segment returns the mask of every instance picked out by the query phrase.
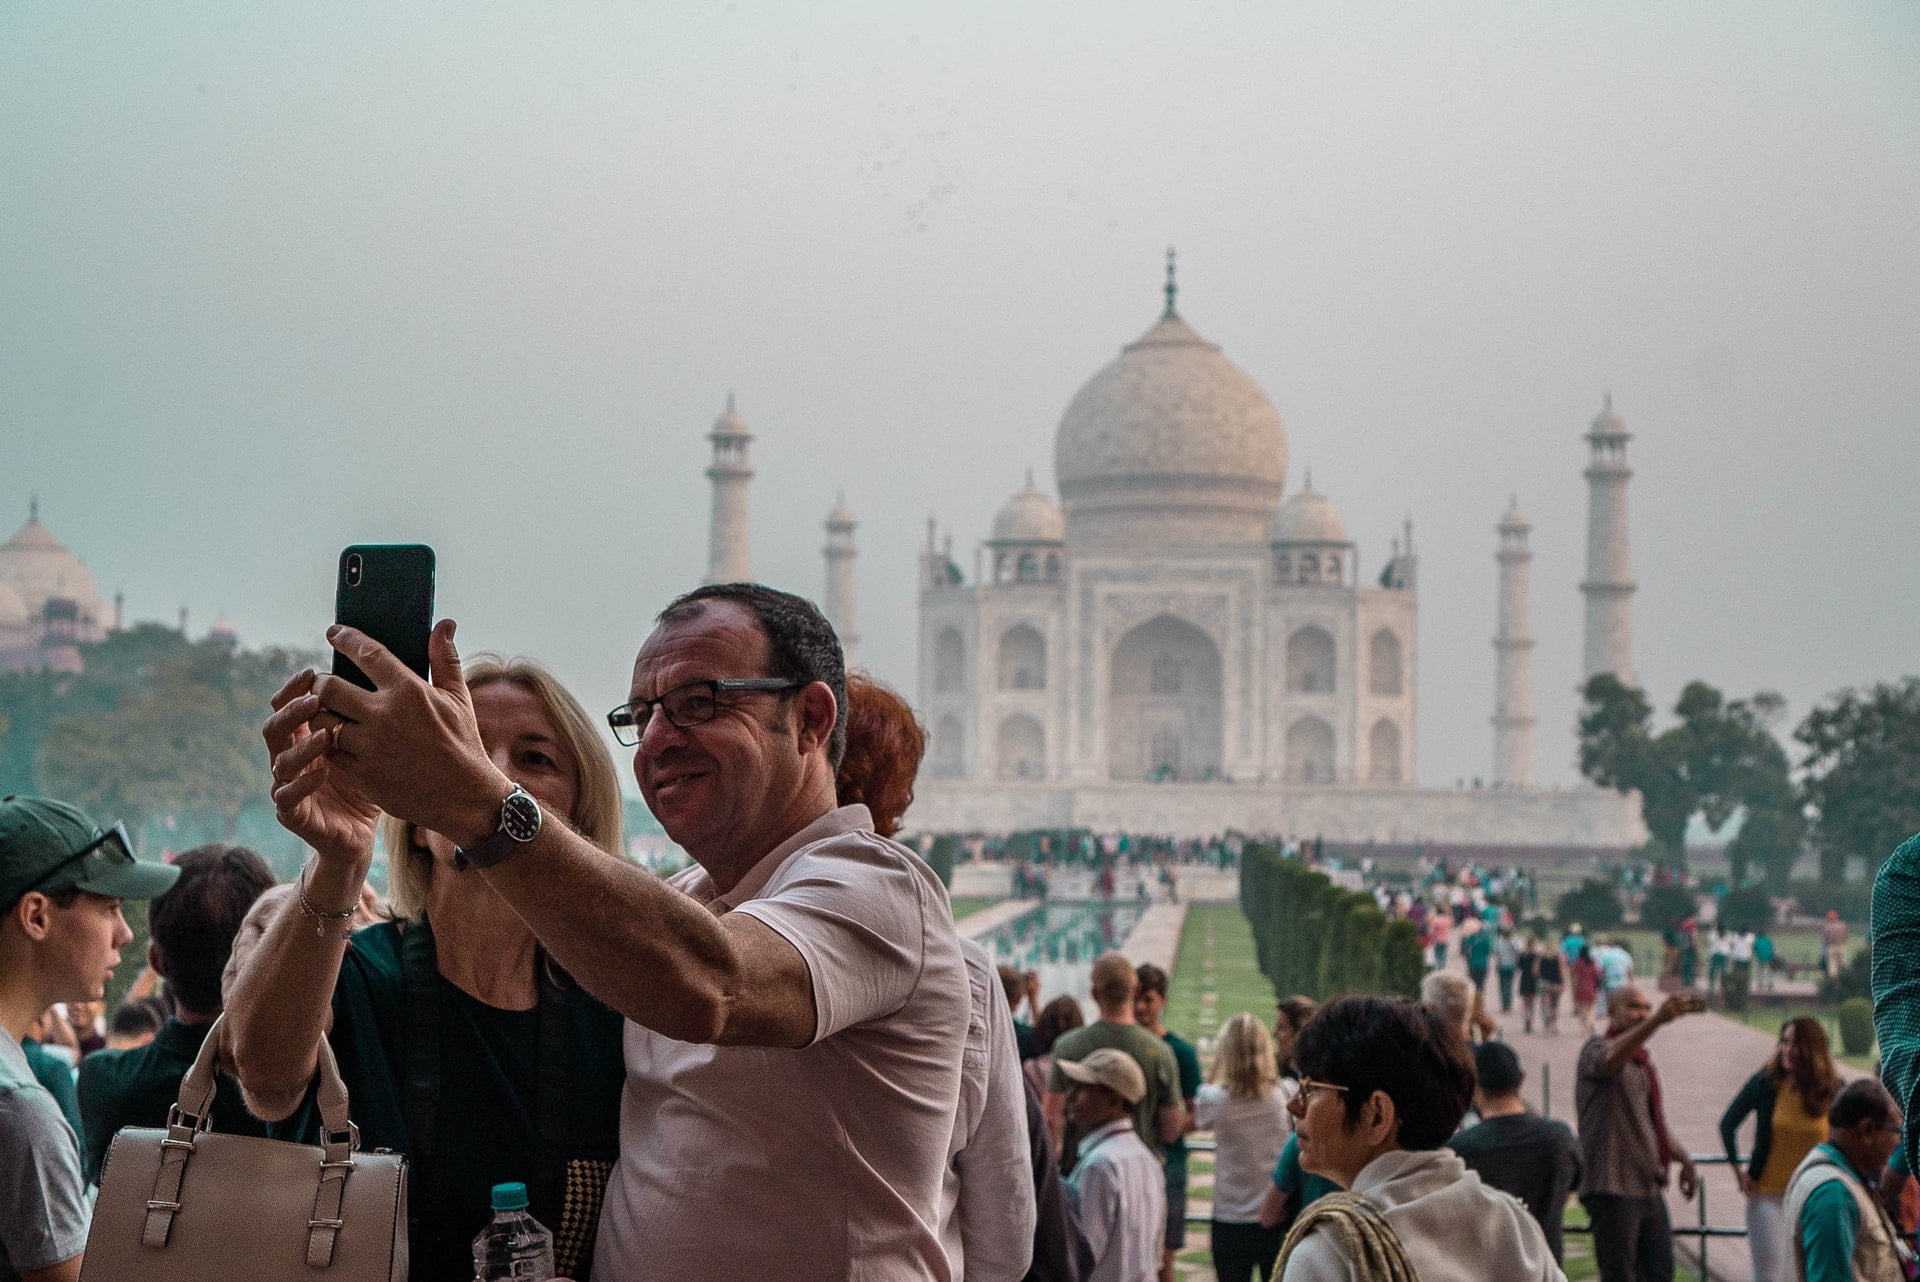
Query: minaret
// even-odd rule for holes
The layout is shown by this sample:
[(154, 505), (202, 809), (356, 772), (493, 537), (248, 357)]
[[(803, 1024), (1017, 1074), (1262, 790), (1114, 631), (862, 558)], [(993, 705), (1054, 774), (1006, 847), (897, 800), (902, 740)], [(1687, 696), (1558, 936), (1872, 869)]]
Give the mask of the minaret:
[(744, 419), (736, 411), (733, 392), (729, 392), (726, 409), (716, 420), (708, 437), (712, 444), (712, 460), (706, 473), (713, 485), (709, 547), (709, 562), (705, 580), (709, 584), (751, 580), (750, 533), (748, 490), (753, 473), (747, 452), (752, 436)]
[(854, 666), (858, 640), (856, 612), (857, 592), (855, 565), (858, 554), (854, 538), (856, 523), (842, 492), (825, 520), (826, 541), (823, 550), (825, 561), (824, 613), (838, 634), (848, 667)]
[(1530, 788), (1534, 783), (1534, 709), (1531, 659), (1534, 643), (1530, 622), (1529, 583), (1532, 556), (1528, 541), (1531, 524), (1518, 507), (1516, 495), (1498, 526), (1499, 601), (1497, 631), (1493, 643), (1496, 653), (1496, 701), (1492, 721), (1495, 729), (1493, 778), (1496, 784)]
[(1579, 587), (1586, 599), (1583, 680), (1609, 672), (1628, 685), (1637, 684), (1632, 661), (1631, 599), (1637, 585), (1631, 578), (1627, 486), (1632, 473), (1625, 456), (1630, 433), (1612, 406), (1610, 391), (1585, 438), (1591, 445), (1590, 462), (1584, 474), (1590, 484), (1586, 578)]

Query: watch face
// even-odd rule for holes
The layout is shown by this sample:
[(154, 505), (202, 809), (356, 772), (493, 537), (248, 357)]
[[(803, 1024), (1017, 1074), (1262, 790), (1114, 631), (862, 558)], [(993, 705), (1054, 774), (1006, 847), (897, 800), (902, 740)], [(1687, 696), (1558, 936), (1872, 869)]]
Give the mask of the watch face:
[(523, 843), (532, 840), (539, 830), (541, 819), (541, 813), (535, 800), (523, 791), (517, 790), (502, 803), (500, 828), (514, 841)]

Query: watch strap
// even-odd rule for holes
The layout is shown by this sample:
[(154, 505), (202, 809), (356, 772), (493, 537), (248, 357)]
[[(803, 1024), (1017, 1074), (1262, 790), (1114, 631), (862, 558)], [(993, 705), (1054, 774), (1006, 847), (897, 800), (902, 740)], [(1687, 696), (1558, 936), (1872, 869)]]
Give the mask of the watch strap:
[[(500, 863), (523, 847), (539, 830), (541, 815), (536, 802), (524, 789), (516, 786), (501, 803), (499, 824), (494, 831), (472, 848), (455, 848), (454, 861), (456, 869), (487, 868)], [(526, 808), (531, 809), (533, 817), (531, 829), (525, 837), (515, 836), (510, 808), (521, 800)]]

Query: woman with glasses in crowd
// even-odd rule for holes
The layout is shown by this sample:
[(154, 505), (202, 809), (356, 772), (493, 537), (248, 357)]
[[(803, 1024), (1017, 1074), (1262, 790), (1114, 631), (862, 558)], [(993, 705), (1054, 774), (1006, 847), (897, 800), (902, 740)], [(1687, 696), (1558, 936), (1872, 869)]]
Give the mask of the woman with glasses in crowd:
[[(314, 729), (316, 676), (304, 672), (281, 689), (264, 732), (275, 761), (275, 801), (280, 822), (314, 850), (293, 894), (277, 907), (227, 993), (229, 1042), (250, 1107), (289, 1138), (312, 1138), (318, 1127), (310, 1089), (321, 1037), (327, 1038), (339, 1063), (363, 1147), (389, 1147), (411, 1158), (410, 1277), (417, 1282), (466, 1282), (473, 1277), (471, 1240), (490, 1220), (490, 1190), (496, 1182), (528, 1185), (532, 1214), (553, 1232), (560, 1273), (586, 1278), (602, 1191), (617, 1155), (623, 1082), (621, 1017), (579, 988), (550, 958), (512, 908), (475, 875), (461, 873), (448, 840), (382, 814), (327, 765), (330, 752), (351, 750), (351, 727)], [(481, 655), (463, 664), (481, 739), (495, 763), (548, 813), (564, 819), (613, 858), (622, 858), (623, 803), (614, 767), (589, 716), (552, 675), (535, 662)], [(349, 924), (374, 854), (376, 831), (388, 856), (392, 919), (353, 932)]]
[[(1322, 1198), (1298, 1217), (1277, 1263), (1282, 1282), (1349, 1282), (1353, 1278), (1412, 1279), (1428, 1282), (1544, 1282), (1564, 1279), (1540, 1227), (1519, 1201), (1485, 1185), (1446, 1144), (1467, 1110), (1475, 1084), (1475, 1069), (1464, 1039), (1434, 1014), (1405, 999), (1358, 996), (1331, 1001), (1304, 1029), (1295, 1056), (1303, 1077), (1289, 1108), (1300, 1143), (1300, 1164), (1345, 1189)], [(1385, 1266), (1382, 1272), (1369, 1271), (1369, 1260)]]

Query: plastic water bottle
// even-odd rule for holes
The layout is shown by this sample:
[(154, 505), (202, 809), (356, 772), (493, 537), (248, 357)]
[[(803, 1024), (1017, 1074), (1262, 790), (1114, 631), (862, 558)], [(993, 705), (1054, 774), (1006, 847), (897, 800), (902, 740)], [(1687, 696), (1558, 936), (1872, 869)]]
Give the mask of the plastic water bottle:
[(491, 1192), (492, 1221), (474, 1240), (473, 1249), (475, 1282), (544, 1282), (556, 1276), (552, 1234), (526, 1211), (528, 1195), (525, 1183), (506, 1183), (494, 1185)]

